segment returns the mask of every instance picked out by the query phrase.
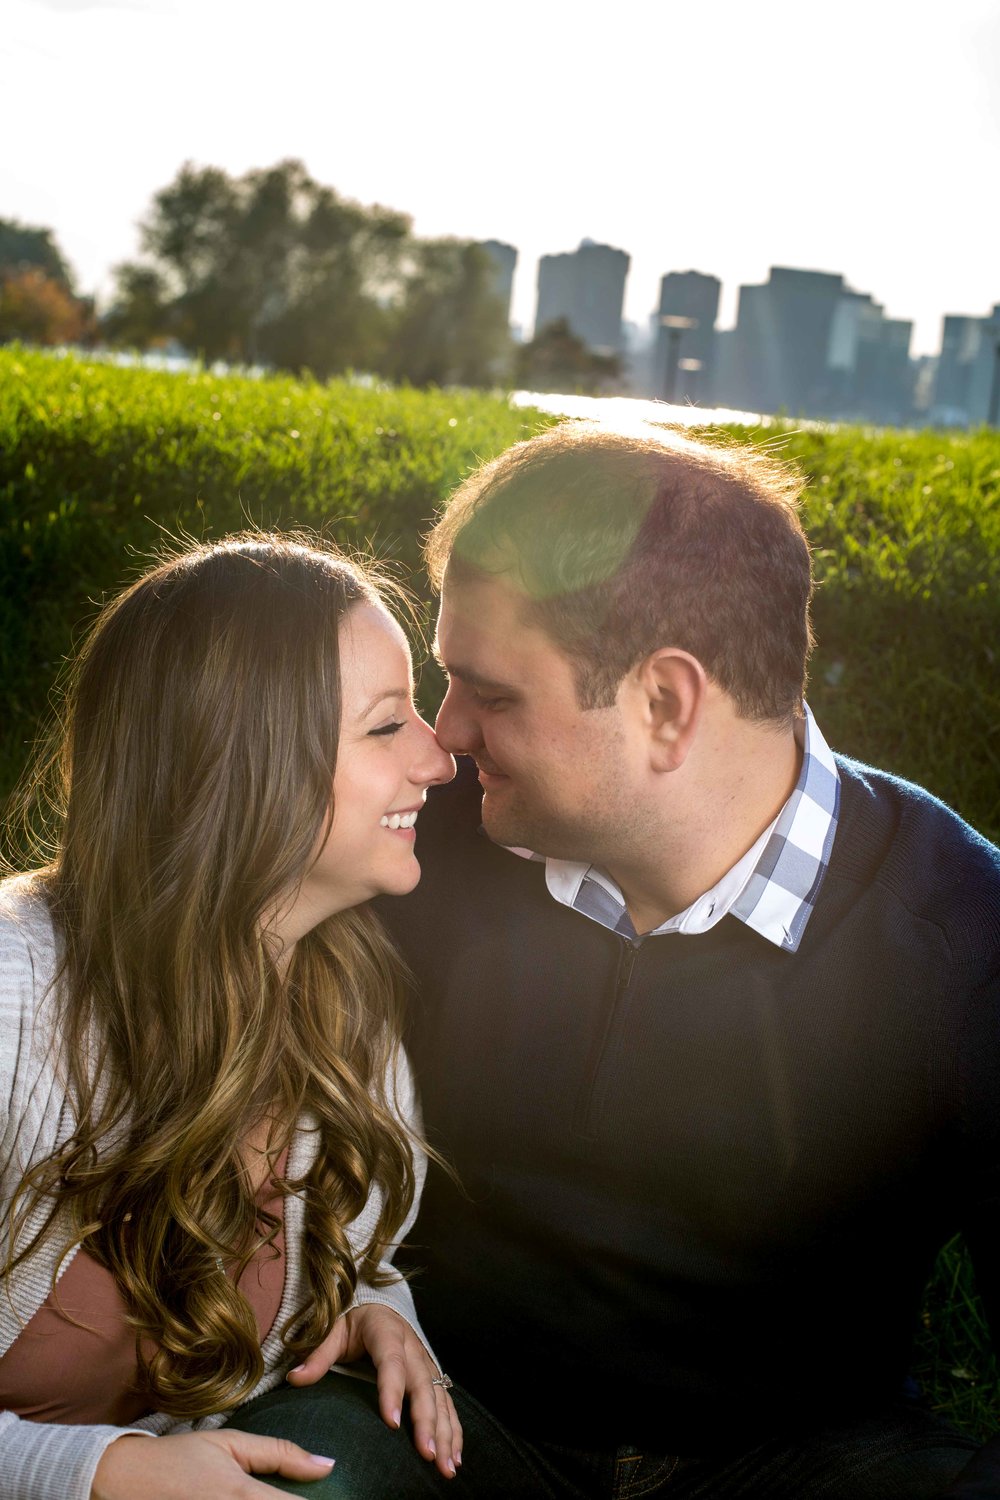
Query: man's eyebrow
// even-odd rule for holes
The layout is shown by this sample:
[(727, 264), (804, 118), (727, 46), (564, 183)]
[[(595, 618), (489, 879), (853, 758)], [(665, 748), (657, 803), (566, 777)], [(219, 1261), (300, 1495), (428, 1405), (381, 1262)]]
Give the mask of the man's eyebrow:
[(453, 663), (446, 670), (449, 676), (484, 694), (502, 695), (510, 697), (516, 695), (518, 690), (513, 684), (488, 677), (469, 668)]
[(408, 700), (410, 696), (410, 688), (395, 688), (383, 691), (375, 695), (366, 705), (358, 715), (358, 722), (367, 717), (375, 707), (385, 700), (394, 699)]
[(518, 690), (514, 684), (485, 676), (471, 668), (455, 663), (445, 663), (436, 640), (432, 646), (432, 654), (439, 667), (448, 676), (467, 684), (477, 690), (482, 692), (515, 696)]

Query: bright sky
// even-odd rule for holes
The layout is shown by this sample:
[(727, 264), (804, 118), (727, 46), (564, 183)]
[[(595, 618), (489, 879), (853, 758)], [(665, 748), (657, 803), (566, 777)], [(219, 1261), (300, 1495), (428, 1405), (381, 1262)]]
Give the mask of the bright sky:
[(585, 235), (631, 254), (625, 316), (645, 325), (664, 272), (693, 267), (723, 280), (722, 327), (734, 322), (738, 284), (764, 280), (772, 263), (835, 271), (915, 326), (913, 353), (937, 352), (944, 312), (985, 314), (1000, 297), (1000, 7), (992, 0), (838, 0), (838, 4), (734, 0), (623, 0), (591, 10), (574, 0), (407, 0), (5, 0), (0, 59), (0, 216), (53, 227), (84, 291), (108, 291), (110, 266), (137, 253), (136, 221), (186, 158), (239, 173), (292, 155), (344, 195), (409, 212), (419, 234), (505, 239), (520, 250), (513, 316), (531, 329), (538, 255), (573, 249)]

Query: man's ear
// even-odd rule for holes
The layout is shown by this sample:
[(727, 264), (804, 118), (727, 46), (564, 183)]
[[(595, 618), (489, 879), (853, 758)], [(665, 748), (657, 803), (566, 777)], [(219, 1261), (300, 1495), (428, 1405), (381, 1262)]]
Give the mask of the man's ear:
[(707, 696), (708, 680), (705, 670), (696, 657), (682, 650), (668, 647), (653, 652), (636, 668), (636, 684), (642, 695), (644, 719), (650, 751), (652, 769), (659, 771), (674, 771), (683, 764), (693, 744)]

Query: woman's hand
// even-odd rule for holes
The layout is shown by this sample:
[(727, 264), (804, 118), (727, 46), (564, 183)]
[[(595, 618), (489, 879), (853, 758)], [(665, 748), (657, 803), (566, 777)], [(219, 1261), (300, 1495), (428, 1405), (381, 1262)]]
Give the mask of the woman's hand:
[(190, 1500), (194, 1497), (209, 1496), (214, 1500), (274, 1500), (276, 1490), (251, 1478), (254, 1473), (275, 1474), (301, 1482), (323, 1478), (331, 1472), (334, 1460), (312, 1456), (296, 1445), (283, 1439), (244, 1433), (234, 1428), (225, 1430), (160, 1437), (126, 1435), (107, 1446), (98, 1464), (91, 1490), (91, 1500), (135, 1500), (140, 1494), (146, 1500)]
[(424, 1458), (435, 1461), (440, 1473), (453, 1478), (462, 1460), (462, 1428), (447, 1389), (431, 1383), (439, 1372), (418, 1337), (404, 1319), (382, 1304), (367, 1304), (353, 1308), (337, 1322), (329, 1335), (287, 1378), (293, 1386), (309, 1386), (325, 1376), (333, 1364), (349, 1363), (367, 1354), (376, 1368), (380, 1413), (389, 1427), (400, 1427), (403, 1397), (408, 1394), (415, 1446)]

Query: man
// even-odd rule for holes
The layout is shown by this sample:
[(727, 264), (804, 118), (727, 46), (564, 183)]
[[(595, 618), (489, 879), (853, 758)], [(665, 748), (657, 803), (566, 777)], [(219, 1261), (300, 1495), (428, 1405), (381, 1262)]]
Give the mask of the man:
[(381, 907), (418, 980), (411, 1041), (430, 1140), (456, 1165), (460, 1186), (438, 1171), (413, 1234), (418, 1308), (440, 1359), (478, 1401), (457, 1401), (466, 1436), (462, 1489), (477, 1495), (850, 1497), (1000, 1495), (1000, 1465), (903, 1393), (921, 1292), (940, 1244), (960, 1227), (972, 1244), (984, 1293), (996, 1293), (1000, 1112), (1000, 854), (925, 791), (832, 755), (803, 701), (811, 582), (808, 548), (796, 514), (797, 483), (760, 453), (694, 442), (653, 426), (629, 433), (567, 423), (505, 453), (465, 481), (429, 540), (429, 571), (442, 592), (437, 646), (450, 683), (436, 726), (444, 748), (473, 758), (479, 772), (433, 792), (417, 830), (424, 877), (416, 895)]

